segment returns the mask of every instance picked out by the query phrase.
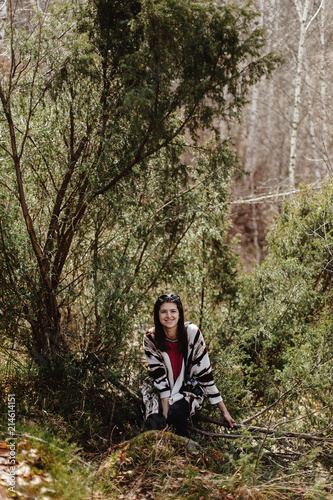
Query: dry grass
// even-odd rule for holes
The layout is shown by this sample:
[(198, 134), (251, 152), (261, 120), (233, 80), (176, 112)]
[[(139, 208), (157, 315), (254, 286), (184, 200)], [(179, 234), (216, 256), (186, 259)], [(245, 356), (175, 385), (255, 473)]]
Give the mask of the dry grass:
[(106, 479), (110, 479), (113, 491), (118, 493), (118, 498), (145, 498), (149, 499), (164, 498), (198, 498), (202, 496), (206, 498), (221, 498), (220, 485), (220, 480), (217, 480), (216, 475), (207, 469), (207, 464), (201, 452), (191, 448), (187, 439), (179, 437), (167, 432), (156, 432), (152, 431), (140, 435), (132, 440), (112, 449), (111, 454), (105, 461), (98, 472)]
[(150, 431), (140, 435), (132, 440), (112, 448), (109, 455), (102, 464), (98, 472), (98, 476), (108, 486), (107, 490), (108, 498), (143, 499), (178, 499), (182, 498), (193, 499), (256, 500), (295, 500), (309, 498), (326, 498), (309, 496), (307, 488), (293, 481), (286, 481), (286, 477), (262, 484), (245, 484), (244, 477), (240, 470), (230, 477), (223, 475), (223, 469), (225, 458), (222, 453), (217, 450), (204, 451), (200, 449), (192, 447), (190, 441), (167, 432)]

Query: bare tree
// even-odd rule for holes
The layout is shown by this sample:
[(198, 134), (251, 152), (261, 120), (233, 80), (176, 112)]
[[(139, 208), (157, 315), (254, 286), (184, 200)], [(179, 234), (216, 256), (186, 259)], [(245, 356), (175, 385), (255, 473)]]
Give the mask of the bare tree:
[[(257, 7), (262, 9), (262, 17), (268, 40), (268, 47), (283, 55), (284, 63), (274, 74), (271, 80), (263, 80), (251, 97), (252, 101), (244, 111), (242, 123), (233, 127), (239, 152), (249, 176), (242, 179), (235, 184), (235, 200), (268, 196), (256, 209), (268, 226), (275, 214), (279, 212), (281, 204), (272, 202), (281, 198), (270, 196), (280, 193), (293, 191), (299, 182), (310, 183), (321, 183), (330, 168), (329, 151), (331, 147), (333, 128), (327, 117), (332, 110), (333, 95), (332, 87), (327, 84), (333, 73), (332, 45), (330, 43), (330, 32), (333, 20), (333, 10), (326, 0), (273, 0), (262, 3), (257, 2)], [(252, 225), (250, 238), (252, 242), (253, 252), (257, 253), (256, 239), (264, 246), (263, 226), (259, 227), (259, 236)], [(234, 207), (235, 220), (240, 230), (244, 231), (244, 206), (237, 211)], [(252, 151), (256, 151), (255, 182), (251, 184), (253, 168), (250, 159)], [(256, 133), (252, 133), (254, 109), (257, 114), (255, 119)]]
[(299, 22), (299, 34), (297, 55), (296, 62), (296, 75), (294, 87), (294, 98), (293, 115), (291, 127), (289, 166), (289, 184), (291, 189), (295, 188), (295, 172), (297, 153), (297, 139), (300, 116), (301, 93), (301, 89), (303, 78), (304, 65), (305, 45), (307, 33), (311, 25), (318, 14), (322, 6), (322, 3), (312, 16), (310, 8), (313, 3), (309, 0), (304, 0), (304, 3), (300, 0), (292, 0), (296, 9)]

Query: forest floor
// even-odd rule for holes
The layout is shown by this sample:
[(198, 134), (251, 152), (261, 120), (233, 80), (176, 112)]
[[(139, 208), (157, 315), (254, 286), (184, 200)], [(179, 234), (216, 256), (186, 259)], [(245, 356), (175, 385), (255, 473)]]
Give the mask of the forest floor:
[(57, 438), (31, 425), (26, 427), (27, 431), (17, 434), (15, 446), (15, 487), (10, 489), (7, 470), (9, 459), (11, 455), (10, 439), (5, 438), (0, 444), (0, 500), (18, 499), (25, 500), (41, 500), (62, 499), (66, 500), (139, 499), (213, 499), (236, 500), (333, 499), (331, 495), (315, 487), (305, 487), (301, 481), (286, 480), (282, 476), (269, 481), (254, 481), (250, 474), (241, 469), (228, 473), (228, 455), (212, 447), (205, 449), (194, 441), (179, 437), (169, 432), (161, 432), (153, 431), (140, 434), (132, 439), (112, 447), (97, 460), (91, 460), (74, 445), (62, 442)]

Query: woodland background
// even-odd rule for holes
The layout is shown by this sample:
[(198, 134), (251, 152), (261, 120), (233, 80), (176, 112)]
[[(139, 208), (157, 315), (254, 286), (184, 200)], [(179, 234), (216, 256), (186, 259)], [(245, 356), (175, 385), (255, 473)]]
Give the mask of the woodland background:
[[(17, 428), (23, 440), (18, 447), (20, 460), (29, 450), (28, 433), (48, 444), (56, 433), (63, 453), (68, 454), (61, 493), (53, 486), (59, 498), (156, 498), (163, 497), (222, 498), (332, 498), (332, 367), (333, 337), (332, 297), (333, 189), (331, 180), (332, 134), (332, 30), (333, 8), (327, 0), (263, 0), (256, 2), (192, 2), (173, 0), (62, 2), (29, 2), (12, 0), (1, 4), (0, 159), (0, 367), (2, 428), (6, 439), (6, 393), (16, 393)], [(203, 446), (200, 458), (185, 454), (180, 443), (153, 441), (136, 441), (143, 430), (140, 408), (140, 382), (146, 376), (141, 341), (152, 321), (151, 310), (157, 295), (176, 291), (186, 306), (186, 319), (200, 325), (208, 346), (217, 385), (238, 425), (234, 431), (225, 430), (215, 410), (207, 404), (199, 421), (192, 422), (193, 436)], [(112, 458), (93, 479), (98, 493), (91, 492), (91, 475), (64, 488), (70, 474), (80, 474), (70, 464), (74, 453), (95, 468), (106, 456)], [(28, 461), (31, 475), (60, 459), (44, 449)], [(41, 495), (39, 486), (21, 482), (21, 494)], [(68, 447), (79, 445), (82, 455)]]

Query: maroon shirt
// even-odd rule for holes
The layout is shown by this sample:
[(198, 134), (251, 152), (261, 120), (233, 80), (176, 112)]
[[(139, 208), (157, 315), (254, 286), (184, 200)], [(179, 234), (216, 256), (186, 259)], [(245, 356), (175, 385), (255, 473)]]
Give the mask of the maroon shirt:
[(178, 340), (173, 341), (166, 338), (169, 349), (167, 352), (168, 356), (169, 356), (173, 372), (174, 380), (175, 381), (176, 381), (181, 371), (183, 356), (182, 352), (178, 352)]

